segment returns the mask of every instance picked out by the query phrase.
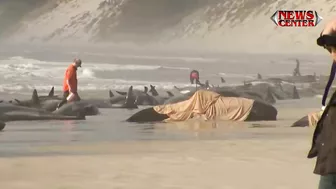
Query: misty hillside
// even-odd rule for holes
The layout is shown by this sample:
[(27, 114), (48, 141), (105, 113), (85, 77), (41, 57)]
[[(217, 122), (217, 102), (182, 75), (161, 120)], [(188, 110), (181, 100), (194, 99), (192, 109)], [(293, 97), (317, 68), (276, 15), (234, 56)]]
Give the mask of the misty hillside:
[[(308, 0), (304, 1), (284, 0), (273, 1), (269, 0), (103, 0), (1, 0), (0, 5), (0, 35), (3, 40), (11, 41), (52, 42), (56, 43), (63, 42), (117, 43), (122, 42), (136, 43), (141, 45), (148, 44), (161, 44), (191, 47), (210, 48), (234, 51), (297, 51), (317, 50), (316, 39), (324, 24), (332, 15), (336, 2), (321, 0)], [(309, 9), (316, 10), (324, 19), (316, 28), (276, 28), (270, 17), (277, 9)]]

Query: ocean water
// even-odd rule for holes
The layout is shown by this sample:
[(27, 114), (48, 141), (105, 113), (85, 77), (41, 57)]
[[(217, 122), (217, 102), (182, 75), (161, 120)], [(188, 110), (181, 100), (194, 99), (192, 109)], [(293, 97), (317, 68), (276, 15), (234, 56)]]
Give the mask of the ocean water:
[[(125, 110), (101, 109), (101, 115), (87, 117), (84, 121), (31, 121), (9, 122), (4, 131), (0, 133), (0, 156), (6, 156), (47, 154), (52, 152), (38, 150), (40, 146), (47, 146), (60, 144), (67, 145), (82, 143), (142, 140), (202, 140), (219, 139), (228, 140), (232, 138), (248, 138), (261, 137), (272, 140), (278, 137), (291, 137), (306, 136), (309, 129), (305, 128), (290, 128), (291, 123), (305, 115), (309, 112), (318, 110), (321, 99), (316, 97), (297, 100), (278, 101), (275, 105), (278, 109), (278, 121), (270, 122), (237, 123), (227, 122), (193, 122), (166, 124), (137, 124), (124, 122), (127, 118), (138, 110)], [(267, 76), (289, 75), (295, 65), (295, 61), (291, 57), (254, 55), (250, 57), (217, 55), (199, 56), (191, 54), (187, 56), (174, 55), (132, 54), (118, 55), (80, 52), (76, 55), (83, 59), (83, 66), (78, 70), (78, 74), (80, 94), (83, 98), (91, 96), (107, 98), (108, 90), (125, 90), (131, 85), (139, 89), (150, 84), (155, 85), (160, 91), (173, 90), (174, 86), (190, 86), (188, 79), (189, 72), (193, 69), (200, 70), (201, 81), (208, 80), (215, 85), (220, 84), (220, 77), (224, 77), (229, 84), (240, 83), (244, 80), (255, 78), (257, 73)], [(74, 57), (73, 53), (59, 51), (48, 54), (48, 52), (33, 51), (11, 54), (3, 51), (0, 62), (0, 89), (3, 99), (11, 99), (16, 98), (20, 99), (29, 98), (34, 88), (38, 90), (39, 94), (45, 94), (50, 90), (51, 86), (55, 86), (56, 93), (60, 94), (64, 71)], [(317, 57), (309, 59), (302, 58), (301, 69), (302, 74), (327, 74), (329, 69), (329, 61), (322, 61)], [(58, 151), (62, 154), (66, 152)]]
[(104, 52), (100, 53), (96, 52), (80, 52), (40, 51), (34, 52), (28, 51), (11, 54), (0, 49), (4, 55), (0, 57), (1, 75), (0, 92), (14, 92), (19, 91), (26, 94), (35, 89), (46, 93), (53, 85), (56, 90), (61, 90), (65, 68), (70, 64), (74, 57), (80, 57), (83, 61), (83, 67), (78, 70), (78, 76), (80, 84), (79, 90), (90, 91), (106, 91), (110, 89), (115, 90), (125, 90), (131, 85), (138, 89), (143, 89), (144, 85), (153, 85), (160, 89), (172, 90), (175, 86), (182, 87), (191, 86), (188, 80), (190, 71), (194, 69), (199, 70), (201, 81), (209, 80), (210, 84), (216, 85), (220, 85), (220, 77), (224, 78), (228, 84), (240, 84), (245, 80), (255, 79), (258, 73), (265, 77), (271, 77), (291, 75), (296, 64), (295, 59), (298, 58), (301, 63), (300, 69), (303, 74), (321, 74), (325, 75), (329, 74), (330, 62), (326, 56), (322, 60), (320, 56), (311, 57), (290, 55), (285, 56), (281, 55), (243, 55), (227, 56), (219, 54), (215, 55), (177, 55), (171, 54), (163, 55), (122, 53)]

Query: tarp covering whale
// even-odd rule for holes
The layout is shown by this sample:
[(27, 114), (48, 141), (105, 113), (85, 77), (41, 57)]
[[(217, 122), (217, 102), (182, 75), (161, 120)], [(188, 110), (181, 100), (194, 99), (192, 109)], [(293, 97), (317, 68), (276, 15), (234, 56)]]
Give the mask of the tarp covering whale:
[(206, 120), (218, 119), (222, 120), (243, 121), (247, 118), (251, 111), (254, 101), (250, 99), (244, 98), (228, 97), (224, 97), (217, 93), (211, 91), (203, 90), (198, 90), (190, 99), (178, 103), (155, 106), (153, 108), (157, 113), (162, 114), (166, 114), (169, 118), (163, 121), (182, 121), (197, 117), (200, 117)]
[(184, 121), (189, 119), (198, 118), (205, 120), (244, 121), (265, 121), (276, 120), (277, 116), (277, 109), (271, 105), (262, 101), (261, 101), (238, 97), (226, 97), (212, 91), (204, 90), (199, 90), (193, 94), (190, 98), (184, 101), (172, 104), (160, 105), (143, 109), (130, 116), (126, 121), (131, 122), (143, 123), (150, 122)]
[(305, 127), (307, 126), (312, 127), (316, 127), (317, 123), (321, 117), (323, 113), (322, 109), (321, 111), (312, 112), (298, 120), (292, 124), (292, 127)]

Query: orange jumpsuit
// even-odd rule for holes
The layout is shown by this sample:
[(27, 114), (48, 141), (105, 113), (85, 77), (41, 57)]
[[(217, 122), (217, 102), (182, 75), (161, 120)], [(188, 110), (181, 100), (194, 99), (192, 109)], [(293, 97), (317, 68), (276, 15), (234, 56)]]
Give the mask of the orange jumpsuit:
[[(63, 92), (69, 91), (71, 88), (71, 92), (76, 93), (77, 93), (77, 74), (76, 70), (77, 68), (73, 65), (71, 64), (67, 69), (65, 73), (65, 75), (63, 83)], [(68, 79), (69, 81), (69, 86), (68, 83)]]

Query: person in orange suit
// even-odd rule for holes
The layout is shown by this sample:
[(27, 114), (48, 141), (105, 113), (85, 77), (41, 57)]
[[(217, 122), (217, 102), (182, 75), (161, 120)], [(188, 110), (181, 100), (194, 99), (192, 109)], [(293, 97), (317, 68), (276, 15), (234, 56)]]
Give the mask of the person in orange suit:
[(75, 101), (79, 101), (80, 99), (79, 94), (78, 96), (77, 86), (78, 88), (77, 71), (78, 67), (81, 67), (82, 63), (81, 59), (75, 58), (77, 59), (74, 59), (73, 63), (69, 65), (65, 72), (65, 74), (63, 84), (63, 100), (59, 103), (57, 108), (59, 108), (63, 105), (68, 102)]

